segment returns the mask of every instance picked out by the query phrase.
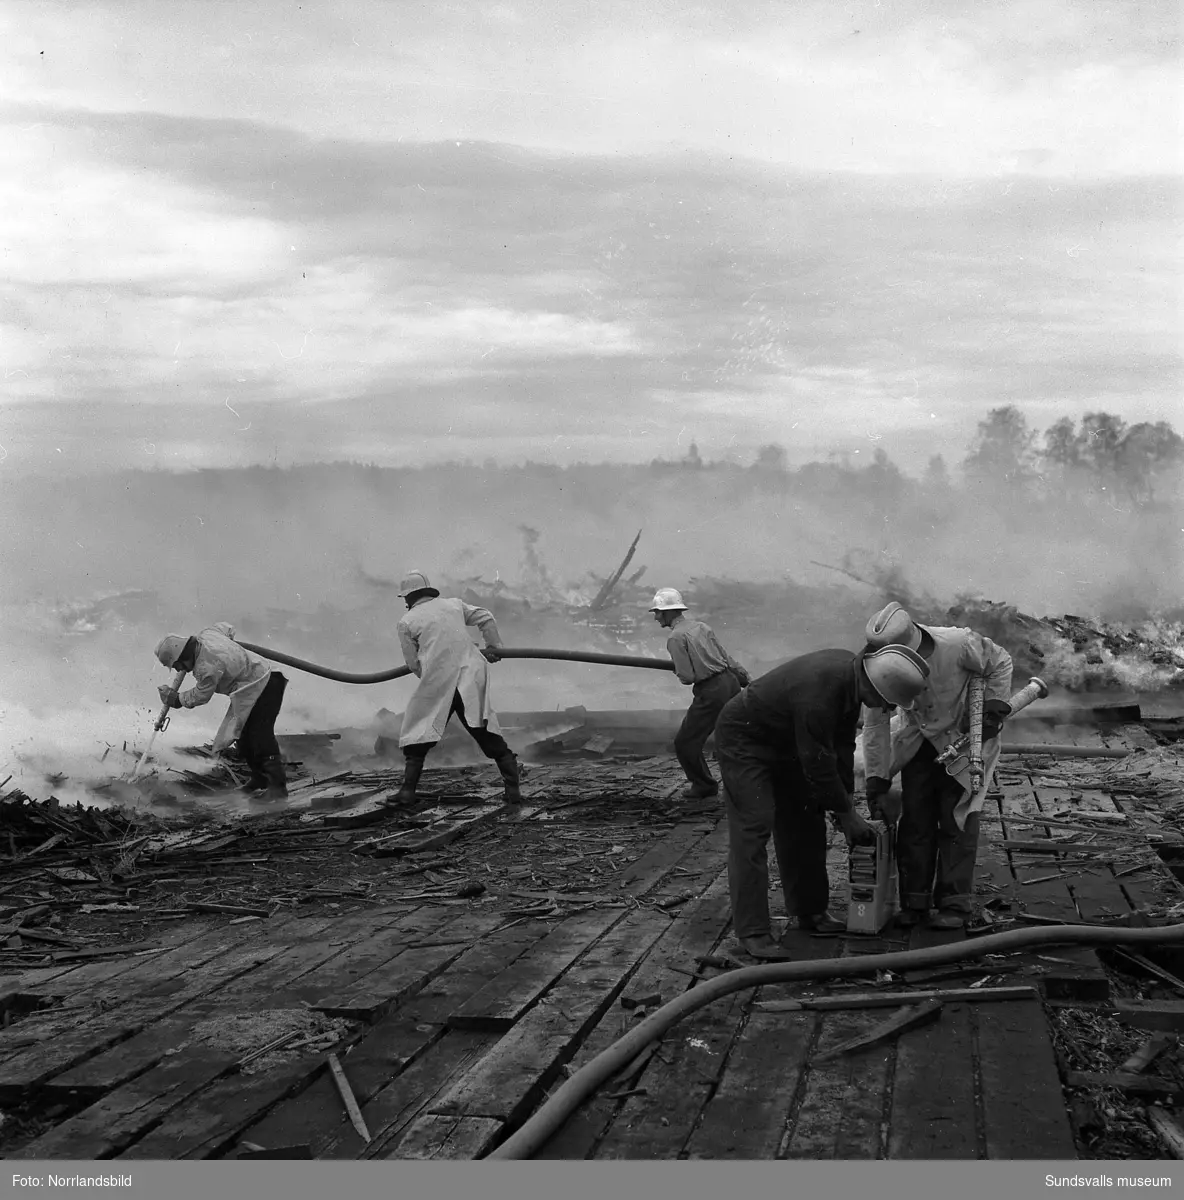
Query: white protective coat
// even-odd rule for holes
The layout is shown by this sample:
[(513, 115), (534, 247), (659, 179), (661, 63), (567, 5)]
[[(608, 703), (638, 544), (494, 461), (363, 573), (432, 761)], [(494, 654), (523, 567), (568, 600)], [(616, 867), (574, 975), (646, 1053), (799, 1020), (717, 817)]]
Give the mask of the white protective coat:
[(271, 667), (264, 659), (238, 645), (235, 639), (235, 630), (229, 623), (219, 622), (197, 634), (199, 645), (193, 672), (195, 686), (179, 693), (178, 698), (184, 708), (193, 708), (206, 704), (215, 693), (229, 696), (229, 707), (213, 742), (213, 748), (216, 752), (226, 748), (238, 737), (254, 705), (264, 689), (271, 674)]
[[(890, 780), (912, 759), (926, 739), (940, 752), (958, 738), (967, 704), (970, 678), (977, 675), (985, 679), (984, 699), (1008, 699), (1011, 689), (1012, 659), (1005, 649), (968, 628), (922, 626), (935, 642), (930, 660), (930, 682), (911, 710), (900, 711), (891, 717), (881, 709), (864, 709), (864, 751), (866, 774)], [(983, 742), (984, 775), (980, 788), (972, 794), (969, 770), (965, 758), (954, 775), (965, 791), (953, 814), (957, 825), (963, 829), (967, 816), (982, 809), (1001, 751), (998, 737)]]
[(499, 644), (495, 619), (488, 610), (468, 604), (457, 598), (434, 597), (417, 602), (398, 622), (397, 631), (406, 664), (420, 681), (406, 707), (399, 739), (400, 747), (441, 741), (448, 721), (454, 694), (459, 691), (464, 706), (466, 722), (471, 726), (485, 724), (491, 733), (501, 733), (490, 699), (488, 663), (468, 633), (469, 626), (480, 627), (490, 645)]

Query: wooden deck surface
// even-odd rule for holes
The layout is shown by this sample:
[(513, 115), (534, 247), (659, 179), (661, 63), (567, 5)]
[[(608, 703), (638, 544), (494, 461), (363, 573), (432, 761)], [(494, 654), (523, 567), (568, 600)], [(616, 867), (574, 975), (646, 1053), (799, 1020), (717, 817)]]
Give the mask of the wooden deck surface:
[[(486, 1153), (530, 1115), (565, 1076), (606, 1048), (648, 1010), (633, 1002), (671, 999), (720, 971), (697, 960), (736, 953), (729, 930), (725, 825), (718, 813), (678, 821), (601, 891), (558, 917), (512, 916), (481, 900), (393, 903), (344, 916), (286, 917), (209, 928), (196, 937), (177, 927), (161, 951), (143, 956), (32, 971), (4, 981), (5, 991), (65, 1000), (0, 1032), (0, 1102), (37, 1100), (60, 1118), (47, 1132), (8, 1156), (25, 1159), (220, 1158), (260, 1152), (321, 1158), (474, 1158)], [(1037, 984), (1048, 997), (1100, 995), (1107, 985), (1094, 951), (1057, 949), (976, 965), (952, 981), (902, 979), (749, 989), (720, 1000), (673, 1027), (645, 1059), (582, 1106), (539, 1154), (552, 1159), (1025, 1159), (1073, 1159), (1075, 1150), (1042, 998), (945, 1004), (939, 1019), (872, 1049), (819, 1061), (826, 1050), (884, 1021), (893, 1008), (777, 1012), (759, 1005), (797, 997), (966, 986), (999, 971), (990, 984)], [(1130, 828), (1110, 859), (1074, 864), (1004, 844), (1049, 837), (1054, 813), (1121, 815), (1128, 806), (1118, 788), (1064, 786), (1053, 761), (1005, 759), (983, 829), (978, 898), (998, 922), (1023, 912), (1059, 920), (1101, 921), (1176, 900), (1176, 881)], [(795, 938), (800, 958), (820, 958), (936, 944), (966, 935), (889, 927), (880, 937)], [(325, 1059), (334, 1044), (371, 1136), (365, 1141), (350, 1122)], [(440, 822), (478, 822), (494, 837), (505, 812), (487, 803), (440, 815)], [(830, 852), (837, 911), (845, 905), (845, 851), (837, 841)], [(545, 805), (538, 796), (513, 821), (543, 820)], [(290, 1042), (245, 1063), (287, 1031)], [(1083, 736), (1051, 729), (1050, 744)], [(1108, 839), (1072, 833), (1095, 850)], [(414, 835), (433, 846), (431, 826)]]

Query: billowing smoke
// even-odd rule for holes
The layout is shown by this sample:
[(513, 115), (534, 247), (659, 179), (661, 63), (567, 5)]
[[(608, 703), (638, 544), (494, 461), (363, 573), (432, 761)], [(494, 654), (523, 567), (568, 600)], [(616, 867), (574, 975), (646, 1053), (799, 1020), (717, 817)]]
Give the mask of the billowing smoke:
[[(1124, 622), (1160, 645), (1161, 662), (1099, 641), (1092, 659), (1067, 635), (1003, 622), (1021, 667), (1070, 689), (1113, 685), (1140, 692), (1177, 681), (1184, 571), (1179, 504), (1087, 503), (1069, 495), (1030, 500), (936, 486), (901, 490), (898, 479), (820, 467), (795, 471), (668, 465), (387, 470), (345, 465), (178, 474), (136, 473), (72, 481), (28, 478), (0, 483), (7, 517), (0, 535), (6, 570), (0, 582), (0, 641), (6, 653), (0, 700), (4, 712), (0, 770), (33, 794), (45, 794), (57, 770), (77, 780), (101, 778), (113, 751), (146, 744), (166, 673), (151, 656), (157, 639), (228, 619), (245, 639), (346, 671), (370, 672), (399, 665), (397, 579), (408, 569), (424, 569), (448, 589), (493, 607), (510, 643), (664, 654), (664, 638), (644, 609), (656, 586), (680, 586), (743, 662), (758, 670), (811, 648), (860, 645), (866, 617), (893, 595), (918, 605), (922, 618), (942, 619), (962, 601), (968, 623), (993, 636), (985, 600), (1003, 601), (1019, 614), (1069, 614)], [(686, 704), (686, 692), (666, 673), (518, 661), (496, 666), (497, 703), (502, 711), (659, 707)], [(401, 712), (410, 682), (351, 688), (287, 669), (290, 683), (279, 732), (364, 725), (382, 708)], [(207, 709), (179, 713), (159, 743), (162, 753), (211, 738), (226, 703), (219, 697)], [(587, 606), (622, 558), (639, 526), (644, 532), (613, 603), (594, 613)]]

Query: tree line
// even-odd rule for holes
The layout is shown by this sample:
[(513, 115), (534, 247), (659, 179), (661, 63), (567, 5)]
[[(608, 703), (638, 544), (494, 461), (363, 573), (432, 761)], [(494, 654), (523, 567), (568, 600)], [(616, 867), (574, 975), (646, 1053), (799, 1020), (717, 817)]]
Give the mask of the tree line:
[(963, 465), (968, 481), (1001, 483), (1013, 488), (1029, 489), (1041, 486), (1054, 488), (1083, 483), (1103, 489), (1122, 488), (1137, 503), (1154, 503), (1161, 485), (1184, 461), (1184, 439), (1165, 421), (1128, 424), (1120, 416), (1102, 411), (1088, 413), (1078, 422), (1064, 416), (1039, 435), (1015, 406), (1005, 406), (992, 409), (980, 423)]

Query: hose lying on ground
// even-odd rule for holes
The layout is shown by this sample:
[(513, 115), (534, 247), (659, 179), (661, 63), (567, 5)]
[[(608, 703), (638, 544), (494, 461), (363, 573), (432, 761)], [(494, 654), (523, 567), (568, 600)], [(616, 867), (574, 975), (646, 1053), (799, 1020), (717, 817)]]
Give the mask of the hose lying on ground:
[(1131, 751), (1124, 749), (1060, 744), (1025, 743), (1005, 744), (1001, 748), (1001, 755), (1021, 755), (1032, 756), (1049, 755), (1059, 757), (1100, 758), (1126, 758)]
[[(671, 661), (642, 656), (607, 654), (586, 651), (537, 648), (503, 647), (497, 650), (501, 658), (555, 660), (671, 671), (675, 669)], [(411, 675), (410, 669), (405, 666), (370, 674), (348, 673), (321, 666), (268, 648), (246, 642), (238, 642), (241, 647), (270, 660), (321, 677), (350, 684), (378, 684)]]
[(1059, 944), (1120, 945), (1184, 942), (1184, 923), (1156, 928), (1109, 928), (1094, 926), (1052, 926), (988, 935), (953, 944), (902, 952), (797, 962), (774, 963), (735, 970), (702, 983), (663, 1006), (570, 1077), (527, 1122), (485, 1158), (499, 1160), (530, 1159), (598, 1087), (628, 1065), (649, 1045), (684, 1017), (733, 992), (768, 984), (839, 978), (887, 970), (916, 969), (1033, 947)]

